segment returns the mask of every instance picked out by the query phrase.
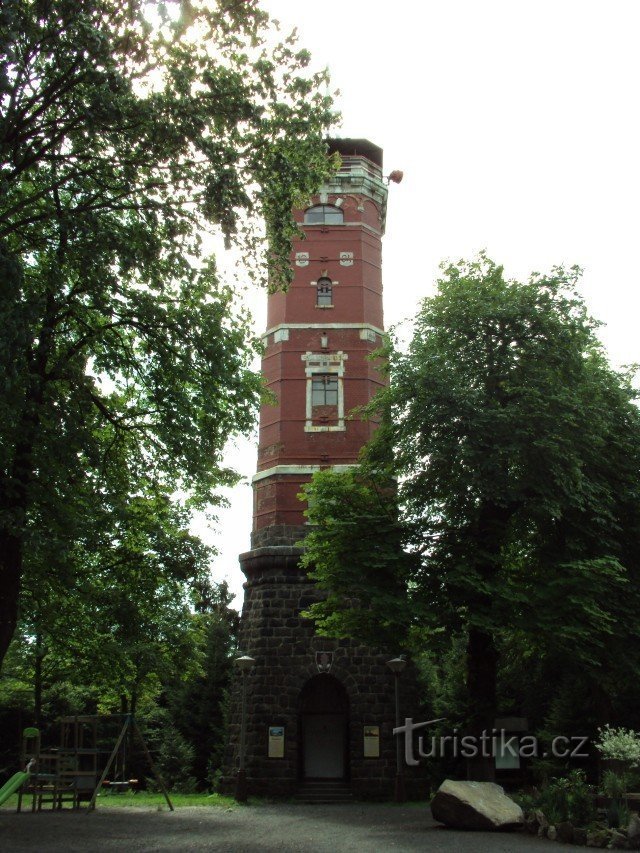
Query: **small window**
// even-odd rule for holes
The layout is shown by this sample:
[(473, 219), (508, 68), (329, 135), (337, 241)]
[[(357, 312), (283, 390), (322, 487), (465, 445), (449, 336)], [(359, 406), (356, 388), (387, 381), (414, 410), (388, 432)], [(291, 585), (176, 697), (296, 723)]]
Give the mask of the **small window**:
[(317, 205), (306, 210), (304, 216), (304, 224), (342, 224), (344, 221), (344, 215), (342, 210), (332, 205)]
[(338, 406), (338, 377), (334, 375), (317, 375), (312, 378), (312, 406)]
[(332, 306), (332, 281), (327, 277), (321, 277), (317, 282), (317, 306), (327, 307)]

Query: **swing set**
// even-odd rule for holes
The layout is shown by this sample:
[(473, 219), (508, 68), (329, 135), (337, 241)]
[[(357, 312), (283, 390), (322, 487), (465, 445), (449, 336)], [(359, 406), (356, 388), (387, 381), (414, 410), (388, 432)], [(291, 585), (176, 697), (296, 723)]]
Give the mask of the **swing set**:
[[(95, 810), (97, 798), (103, 788), (115, 792), (125, 791), (137, 786), (138, 780), (127, 778), (128, 744), (130, 752), (137, 738), (142, 748), (147, 764), (171, 811), (174, 810), (165, 784), (156, 767), (150, 752), (133, 714), (118, 715), (80, 715), (60, 718), (60, 746), (43, 751), (41, 747), (40, 732), (35, 728), (26, 728), (23, 733), (21, 765), (26, 768), (18, 792), (17, 810), (22, 811), (23, 799), (31, 797), (31, 812), (37, 812), (48, 806), (56, 811), (68, 806), (77, 811), (86, 802), (88, 811)], [(114, 723), (120, 723), (119, 732), (112, 749), (100, 748), (98, 730)], [(113, 769), (113, 777), (108, 778)]]

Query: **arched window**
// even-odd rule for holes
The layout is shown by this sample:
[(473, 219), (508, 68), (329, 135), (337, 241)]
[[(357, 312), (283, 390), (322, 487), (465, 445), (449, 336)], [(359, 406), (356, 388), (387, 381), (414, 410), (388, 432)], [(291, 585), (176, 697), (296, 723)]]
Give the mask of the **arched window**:
[(327, 277), (321, 277), (317, 282), (317, 298), (316, 305), (322, 307), (328, 307), (332, 306), (332, 281)]
[(332, 205), (316, 205), (306, 210), (304, 216), (304, 224), (342, 224), (344, 221), (344, 215), (341, 209)]

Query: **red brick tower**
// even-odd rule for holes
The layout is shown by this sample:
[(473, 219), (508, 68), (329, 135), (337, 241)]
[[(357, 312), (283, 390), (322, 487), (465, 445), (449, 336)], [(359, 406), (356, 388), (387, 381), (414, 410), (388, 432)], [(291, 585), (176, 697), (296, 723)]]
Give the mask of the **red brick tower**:
[[(256, 660), (247, 677), (246, 779), (249, 793), (277, 795), (389, 797), (392, 793), (395, 768), (393, 676), (385, 664), (389, 656), (344, 640), (330, 640), (314, 635), (313, 624), (299, 614), (320, 595), (298, 564), (306, 528), (299, 491), (317, 469), (353, 465), (375, 426), (349, 414), (372, 397), (383, 381), (369, 357), (380, 344), (383, 330), (381, 261), (381, 241), (385, 223), (387, 187), (383, 178), (381, 149), (365, 140), (344, 139), (330, 141), (329, 149), (342, 155), (341, 169), (304, 210), (294, 212), (307, 238), (293, 245), (294, 280), (288, 292), (270, 295), (262, 368), (275, 403), (262, 406), (257, 472), (254, 478), (254, 518), (251, 551), (239, 557), (246, 579), (240, 638), (240, 650)], [(226, 785), (231, 788), (238, 765), (240, 733), (240, 687), (234, 690)]]
[(290, 527), (295, 529), (293, 542), (300, 538), (299, 526), (304, 524), (303, 506), (296, 496), (317, 468), (355, 464), (361, 446), (371, 437), (372, 424), (348, 416), (351, 411), (370, 400), (383, 380), (368, 356), (380, 345), (383, 325), (381, 261), (381, 239), (384, 228), (387, 189), (382, 177), (382, 150), (364, 140), (335, 140), (330, 147), (342, 155), (342, 169), (306, 211), (295, 211), (296, 219), (302, 226), (307, 238), (295, 244), (293, 260), (294, 278), (289, 292), (270, 295), (262, 371), (277, 403), (261, 408), (258, 471), (254, 479), (253, 547), (283, 536), (291, 543)]

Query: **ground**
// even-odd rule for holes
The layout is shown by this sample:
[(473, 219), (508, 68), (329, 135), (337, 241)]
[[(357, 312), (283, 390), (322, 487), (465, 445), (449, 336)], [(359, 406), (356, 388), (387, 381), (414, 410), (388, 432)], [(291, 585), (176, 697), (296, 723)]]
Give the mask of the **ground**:
[(461, 832), (441, 828), (432, 820), (427, 805), (360, 804), (306, 805), (289, 803), (252, 805), (241, 807), (184, 807), (173, 811), (131, 807), (100, 809), (93, 813), (75, 812), (14, 813), (4, 809), (0, 813), (0, 849), (17, 853), (46, 850), (50, 853), (85, 853), (92, 850), (137, 853), (144, 851), (226, 851), (230, 853), (278, 852), (291, 853), (355, 852), (360, 853), (424, 851), (431, 853), (506, 853), (549, 850), (549, 842), (520, 834)]

